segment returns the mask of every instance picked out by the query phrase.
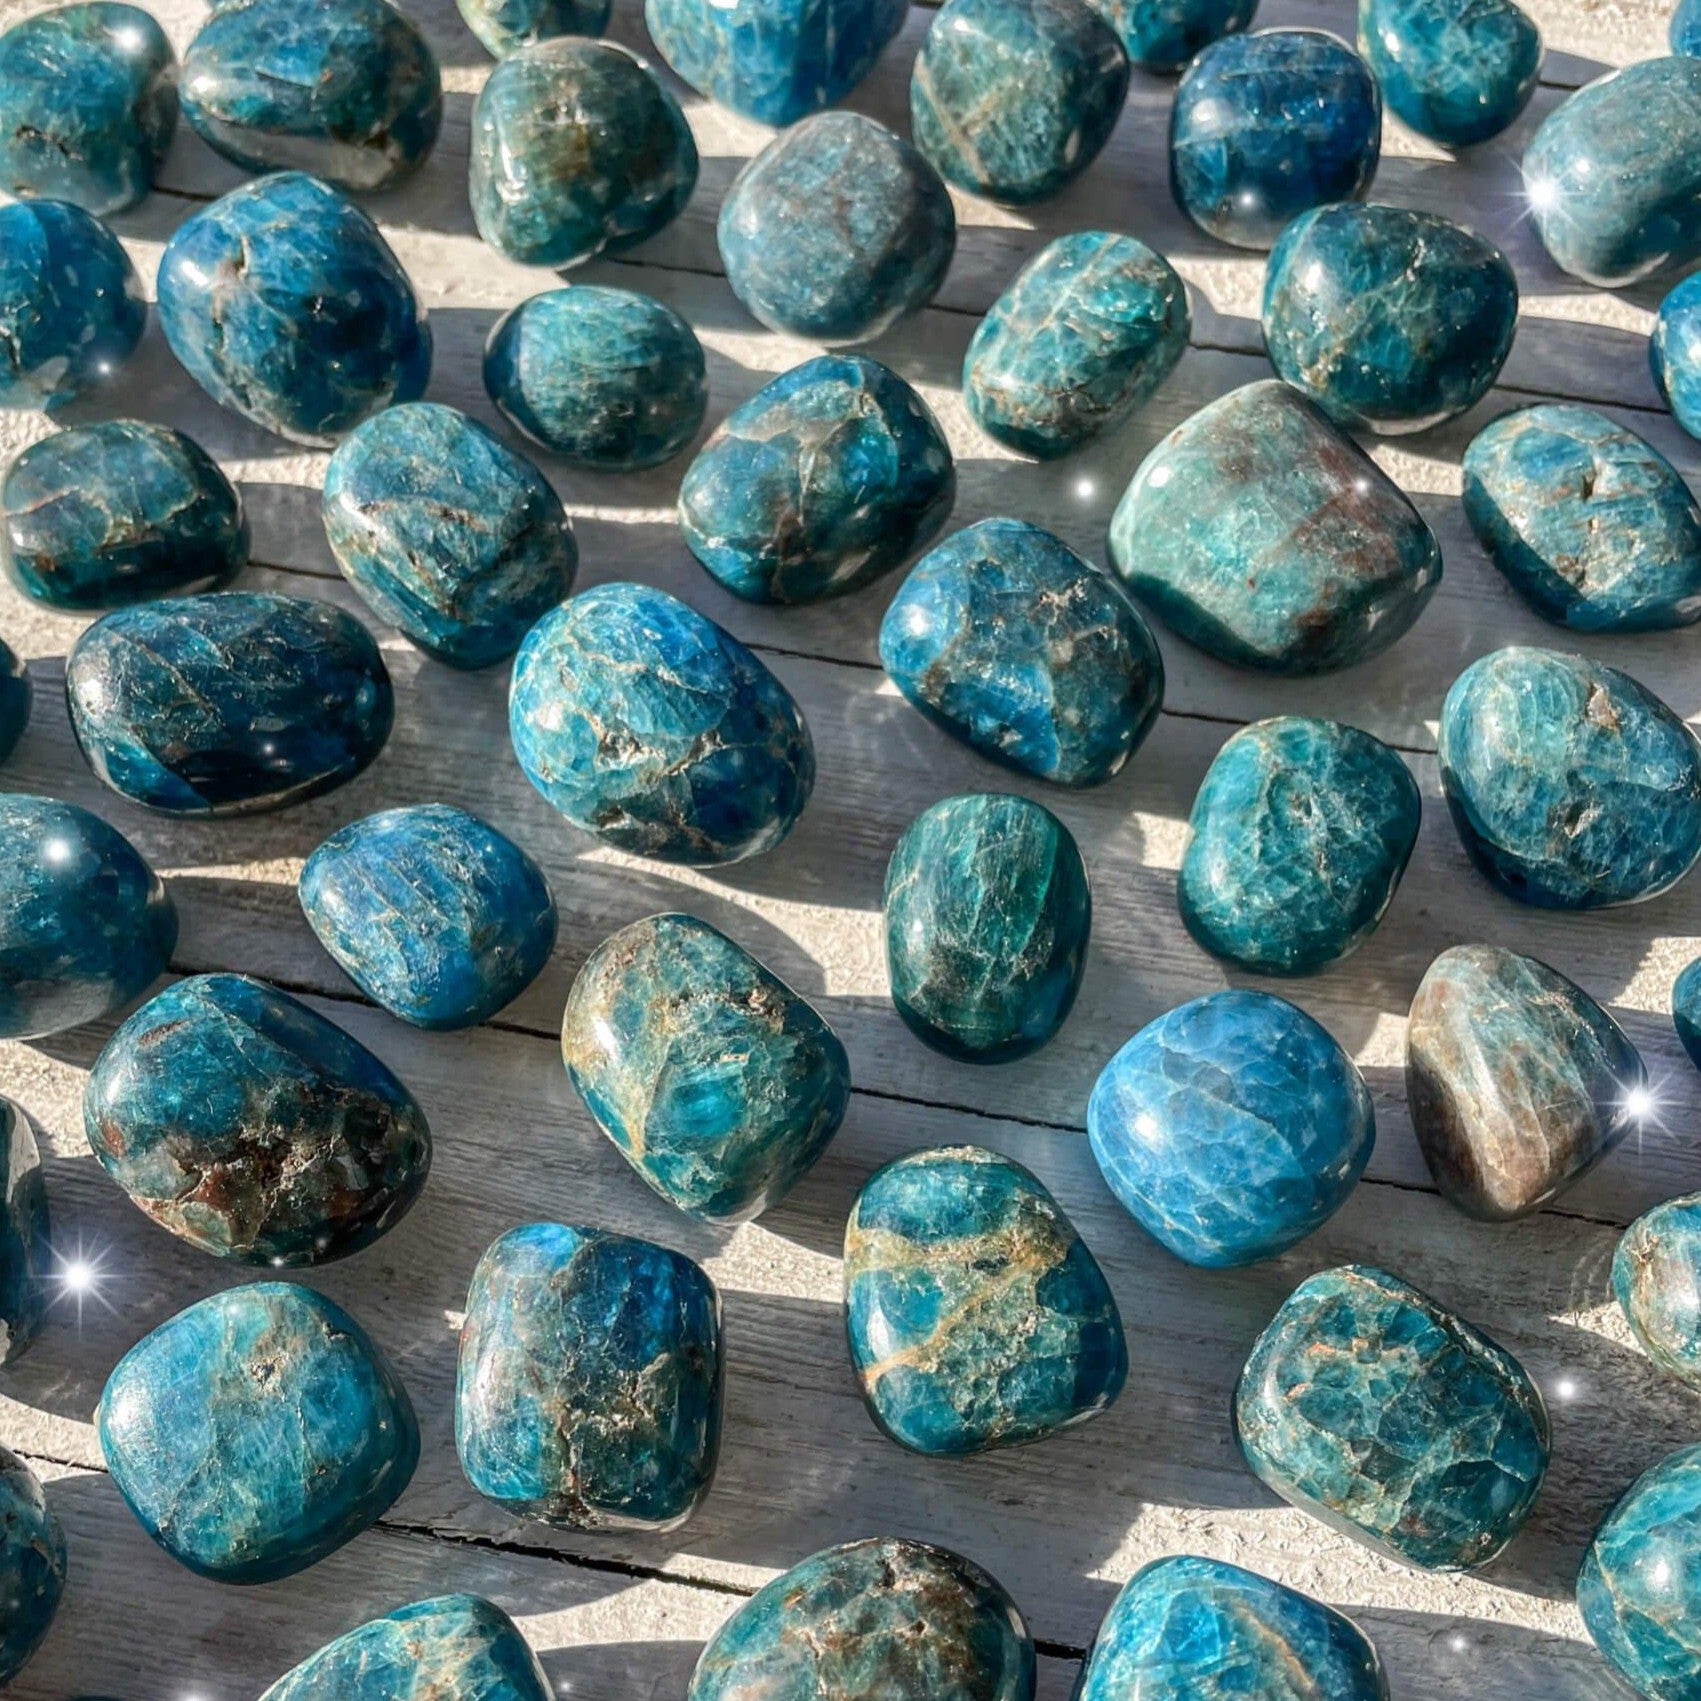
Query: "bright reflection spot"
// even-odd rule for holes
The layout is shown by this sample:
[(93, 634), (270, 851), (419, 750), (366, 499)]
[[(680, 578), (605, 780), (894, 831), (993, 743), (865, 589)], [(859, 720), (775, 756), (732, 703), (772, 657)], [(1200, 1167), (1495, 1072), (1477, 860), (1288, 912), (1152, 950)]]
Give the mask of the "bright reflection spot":
[(1562, 1376), (1553, 1384), (1553, 1393), (1560, 1402), (1569, 1402), (1577, 1398), (1580, 1390), (1576, 1379), (1570, 1376)]
[(1083, 501), (1090, 501), (1096, 494), (1097, 489), (1096, 482), (1092, 479), (1085, 476), (1076, 481), (1074, 489), (1077, 498)]
[(113, 1307), (103, 1291), (110, 1276), (101, 1249), (84, 1246), (80, 1238), (74, 1248), (63, 1252), (56, 1247), (53, 1252), (54, 1267), (50, 1280), (56, 1291), (52, 1296), (54, 1304), (62, 1300), (74, 1303), (80, 1326), (86, 1302), (95, 1301), (110, 1311)]
[(1624, 1099), (1624, 1109), (1629, 1116), (1639, 1121), (1647, 1120), (1655, 1116), (1658, 1108), (1658, 1102), (1652, 1090), (1644, 1085), (1638, 1085), (1628, 1089)]
[(1557, 188), (1549, 179), (1539, 178), (1526, 180), (1526, 194), (1532, 208), (1538, 211), (1546, 210), (1554, 205), (1557, 199)]
[(1450, 1640), (1450, 1647), (1452, 1651), (1459, 1653), (1465, 1652), (1468, 1646), (1467, 1639), (1461, 1634), (1455, 1633)]

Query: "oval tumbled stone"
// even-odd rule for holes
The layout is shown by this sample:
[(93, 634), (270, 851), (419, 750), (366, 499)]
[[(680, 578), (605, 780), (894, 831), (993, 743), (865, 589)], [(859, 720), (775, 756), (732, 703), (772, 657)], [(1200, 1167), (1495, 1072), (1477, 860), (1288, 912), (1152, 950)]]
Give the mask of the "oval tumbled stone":
[(1701, 1387), (1701, 1194), (1690, 1194), (1661, 1203), (1634, 1220), (1619, 1241), (1612, 1264), (1613, 1292), (1636, 1338), (1656, 1365), (1692, 1384)]
[(33, 690), (26, 662), (0, 638), (0, 762), (4, 762), (15, 750), (30, 722), (33, 706)]
[(48, 1283), (59, 1263), (53, 1251), (49, 1210), (40, 1154), (28, 1116), (10, 1100), (0, 1096), (0, 1364), (11, 1363), (32, 1343), (46, 1317), (50, 1298)]
[(1677, 1035), (1691, 1062), (1701, 1070), (1701, 957), (1691, 960), (1674, 980), (1671, 997), (1672, 1016)]
[(1257, 10), (1259, 0), (1093, 0), (1095, 7), (1117, 31), (1133, 65), (1151, 73), (1174, 73), (1183, 69), (1195, 54), (1217, 39), (1247, 29)]
[(612, 9), (612, 0), (457, 0), (458, 8), (468, 27), (493, 56), (500, 59), (522, 47), (564, 35), (599, 37), (605, 34)]
[(1701, 278), (1690, 277), (1677, 284), (1662, 300), (1649, 341), (1650, 365), (1657, 389), (1677, 422), (1690, 436), (1701, 438)]
[(1537, 84), (1542, 60), (1542, 39), (1535, 22), (1512, 0), (1474, 0), (1467, 6), (1455, 0), (1358, 0), (1358, 42), (1388, 107), (1410, 128), (1456, 149), (1485, 142), (1508, 128), (1526, 107)]
[(0, 1685), (9, 1684), (34, 1655), (52, 1625), (64, 1588), (67, 1570), (66, 1540), (61, 1525), (46, 1500), (40, 1482), (22, 1459), (0, 1446), (0, 1598), (7, 1606), (0, 1628)]

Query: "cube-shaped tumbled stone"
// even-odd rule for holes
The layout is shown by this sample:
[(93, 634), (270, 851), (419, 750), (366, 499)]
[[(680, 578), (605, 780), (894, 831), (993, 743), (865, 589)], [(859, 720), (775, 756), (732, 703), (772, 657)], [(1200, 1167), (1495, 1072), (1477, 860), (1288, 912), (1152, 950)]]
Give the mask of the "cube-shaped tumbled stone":
[(1659, 1204), (1636, 1219), (1621, 1237), (1613, 1259), (1612, 1278), (1616, 1298), (1637, 1339), (1657, 1365), (1695, 1385), (1701, 1386), (1701, 1194), (1690, 1194)]
[(40, 1483), (26, 1464), (4, 1447), (0, 1447), (0, 1599), (6, 1608), (0, 1620), (0, 1685), (9, 1683), (32, 1657), (52, 1624), (63, 1591), (67, 1567), (66, 1541), (59, 1521), (47, 1503)]
[(49, 1209), (39, 1151), (28, 1117), (10, 1100), (0, 1096), (0, 1363), (9, 1363), (29, 1345), (45, 1318), (48, 1302), (48, 1279), (56, 1267), (51, 1245)]

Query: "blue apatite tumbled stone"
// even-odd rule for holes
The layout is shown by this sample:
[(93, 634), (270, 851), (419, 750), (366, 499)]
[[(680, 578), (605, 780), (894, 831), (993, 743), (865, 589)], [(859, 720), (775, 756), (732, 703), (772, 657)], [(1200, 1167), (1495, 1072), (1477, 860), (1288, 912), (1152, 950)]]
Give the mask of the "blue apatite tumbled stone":
[(298, 888), (302, 908), (321, 943), (362, 990), (398, 1018), (431, 1030), (459, 1029), (482, 1022), (513, 1001), (541, 972), (554, 946), (557, 910), (543, 873), (524, 851), (485, 822), (459, 808), (431, 804), (382, 811), (341, 828), (320, 844), (304, 865)]
[(521, 768), (540, 793), (574, 825), (625, 851), (700, 866), (736, 861), (773, 848), (790, 832), (814, 788), (815, 758), (810, 733), (792, 696), (755, 655), (718, 625), (665, 591), (619, 581), (582, 592), (538, 622), (522, 645), (514, 666), (509, 705), (510, 734)]
[(1636, 1219), (1624, 1233), (1615, 1252), (1612, 1269), (1613, 1292), (1635, 1336), (1655, 1364), (1690, 1383), (1701, 1386), (1701, 1195), (1692, 1194), (1663, 1202)]
[(612, 12), (613, 0), (456, 0), (459, 10), (468, 27), (494, 57), (500, 58), (520, 48), (560, 36), (600, 37), (604, 34)]
[(1111, 564), (1134, 595), (1184, 638), (1229, 664), (1291, 676), (1352, 666), (1387, 649), (1415, 623), (1441, 580), (1442, 560), (1438, 540), (1407, 497), (1356, 444), (1296, 389), (1267, 379), (1233, 391), (1190, 416), (1146, 456), (1113, 514), (1108, 541)]
[(1173, 73), (1181, 70), (1197, 52), (1221, 37), (1246, 30), (1257, 12), (1258, 0), (1092, 0), (1095, 7), (1116, 30), (1133, 65), (1152, 73)]
[(536, 1222), (507, 1232), (487, 1249), (474, 1272), (461, 1337), (454, 1429), (462, 1467), (472, 1487), (511, 1512), (567, 1529), (668, 1530), (687, 1520), (709, 1490), (718, 1459), (724, 1367), (719, 1295), (707, 1274), (687, 1256), (652, 1243), (595, 1229)]
[(376, 644), (359, 621), (331, 604), (268, 593), (225, 592), (127, 607), (106, 615), (78, 637), (66, 664), (66, 689), (74, 734), (87, 762), (104, 783), (136, 802), (170, 814), (223, 816), (265, 812), (315, 797), (345, 784), (373, 762), (389, 736), (394, 714), (393, 689)]
[(1631, 676), (1589, 657), (1512, 646), (1482, 657), (1455, 680), (1443, 703), (1437, 749), (1441, 781), (1455, 826), (1471, 860), (1492, 883), (1512, 898), (1545, 908), (1586, 909), (1639, 901), (1669, 889), (1701, 856), (1701, 743), (1678, 715)]
[(1466, 411), (1488, 393), (1511, 347), (1518, 312), (1518, 287), (1512, 268), (1497, 246), (1438, 215), (1393, 206), (1344, 203), (1303, 213), (1285, 228), (1270, 255), (1262, 304), (1263, 337), (1274, 369), (1344, 427), (1390, 433), (1420, 432)]
[(1310, 208), (1361, 197), (1375, 175), (1381, 146), (1381, 104), (1376, 82), (1362, 59), (1341, 40), (1319, 29), (1280, 29), (1225, 37), (1200, 51), (1181, 78), (1172, 108), (1169, 135), (1170, 182), (1177, 206), (1204, 231), (1236, 246), (1268, 249), (1290, 219)]
[(1502, 133), (1521, 115), (1535, 88), (1542, 59), (1541, 35), (1533, 20), (1510, 0), (1358, 0), (1358, 41), (1389, 109), (1412, 129), (1456, 149), (1476, 145)]
[(119, 1028), (97, 1059), (84, 1092), (84, 1128), (94, 1154), (133, 1203), (155, 1222), (202, 1251), (243, 1263), (285, 1267), (325, 1263), (363, 1249), (402, 1219), (422, 1190), (432, 1157), (428, 1125), (412, 1095), (384, 1064), (339, 1027), (283, 992), (245, 976), (214, 974), (184, 978), (150, 1000)]
[(1668, 38), (1672, 53), (1680, 55), (1701, 56), (1701, 4), (1696, 0), (1678, 0), (1672, 11), (1668, 24)]
[(1692, 437), (1701, 437), (1701, 278), (1689, 278), (1678, 284), (1662, 300), (1650, 338), (1649, 351), (1651, 371), (1657, 387), (1679, 425)]
[(1701, 1070), (1701, 957), (1689, 963), (1674, 982), (1671, 999), (1674, 1026), (1685, 1051), (1697, 1068)]
[(1352, 1264), (1312, 1275), (1295, 1289), (1254, 1344), (1236, 1390), (1233, 1413), (1237, 1438), (1249, 1469), (1285, 1500), (1396, 1560), (1438, 1572), (1474, 1569), (1497, 1556), (1523, 1525), (1540, 1491), (1551, 1452), (1549, 1422), (1540, 1392), (1516, 1359), (1488, 1337), (1409, 1284), (1379, 1269)]
[(908, 382), (878, 362), (859, 355), (824, 355), (782, 373), (731, 413), (695, 458), (681, 486), (678, 514), (687, 546), (719, 583), (748, 602), (802, 604), (857, 590), (896, 568), (937, 533), (949, 514), (957, 492), (954, 463), (945, 435), (930, 409)]
[(38, 1147), (27, 1116), (10, 1100), (0, 1096), (0, 1363), (9, 1363), (30, 1345), (45, 1318), (48, 1302), (48, 1280), (56, 1265), (51, 1246), (49, 1208)]
[(426, 388), (433, 346), (425, 315), (404, 270), (369, 216), (338, 189), (304, 173), (284, 172), (261, 178), (217, 200), (179, 225), (162, 257), (157, 286), (159, 314), (170, 348), (189, 373), (217, 402), (285, 438), (324, 446), (389, 404), (414, 399)]
[(67, 1569), (66, 1541), (60, 1524), (46, 1500), (41, 1485), (26, 1463), (0, 1446), (0, 1597), (7, 1609), (0, 1623), (0, 1684), (9, 1683), (30, 1660), (51, 1627), (64, 1587)]
[(885, 1165), (862, 1187), (846, 1223), (844, 1259), (846, 1324), (853, 1366), (874, 1421), (891, 1439), (923, 1455), (961, 1455), (1030, 1442), (1095, 1416), (1114, 1403), (1127, 1377), (1127, 1350), (1117, 1305), (1094, 1257), (1047, 1189), (1024, 1167), (987, 1149), (961, 1146), (915, 1152)]
[(579, 563), (575, 535), (558, 495), (535, 465), (509, 448), (485, 427), (454, 408), (422, 402), (388, 408), (353, 431), (333, 454), (324, 478), (322, 511), (327, 539), (343, 575), (376, 613), (437, 659), (462, 669), (484, 667), (511, 656), (536, 620), (567, 597)]
[(483, 356), (484, 389), (505, 418), (527, 437), (580, 466), (611, 472), (634, 471), (662, 464), (683, 450), (700, 429), (706, 410), (708, 391), (704, 350), (688, 323), (665, 304), (637, 292), (592, 284), (540, 293), (510, 310), (492, 329)]
[(934, 168), (912, 145), (864, 114), (835, 111), (813, 115), (777, 137), (741, 170), (722, 205), (717, 227), (719, 251), (730, 287), (754, 317), (770, 329), (831, 344), (871, 340), (933, 299), (955, 253), (956, 223), (950, 197)]
[(223, 1583), (265, 1583), (308, 1568), (370, 1526), (404, 1491), (418, 1461), (420, 1433), (407, 1393), (365, 1331), (340, 1306), (303, 1285), (269, 1282), (231, 1288), (192, 1305), (156, 1328), (122, 1358), (107, 1380), (95, 1421), (112, 1480), (144, 1529), (171, 1556), (198, 1574)]
[(4, 762), (17, 746), (29, 724), (33, 702), (33, 692), (26, 663), (4, 640), (0, 640), (0, 762)]
[(660, 1195), (698, 1218), (718, 1222), (746, 1221), (778, 1202), (815, 1163), (841, 1125), (848, 1103), (851, 1076), (844, 1046), (812, 1006), (734, 941), (694, 916), (663, 913), (634, 923), (607, 939), (587, 958), (570, 991), (562, 1022), (562, 1052), (569, 1076), (590, 1112), (629, 1163)]

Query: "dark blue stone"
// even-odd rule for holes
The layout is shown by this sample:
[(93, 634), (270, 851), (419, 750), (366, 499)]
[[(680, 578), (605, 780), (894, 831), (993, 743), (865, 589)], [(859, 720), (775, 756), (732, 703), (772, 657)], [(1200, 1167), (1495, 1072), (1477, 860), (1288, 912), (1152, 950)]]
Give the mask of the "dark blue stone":
[(146, 1532), (171, 1556), (196, 1573), (222, 1583), (267, 1583), (306, 1569), (370, 1526), (404, 1491), (418, 1461), (419, 1433), (408, 1395), (365, 1331), (341, 1307), (302, 1285), (268, 1282), (229, 1289), (192, 1305), (149, 1333), (120, 1360), (108, 1379), (95, 1422), (113, 1481)]
[(1523, 1525), (1542, 1487), (1550, 1454), (1549, 1420), (1538, 1388), (1515, 1358), (1481, 1332), (1405, 1282), (1376, 1268), (1355, 1265), (1319, 1272), (1295, 1289), (1260, 1336), (1243, 1370), (1233, 1404), (1237, 1438), (1249, 1469), (1285, 1500), (1396, 1560), (1436, 1572), (1475, 1569), (1497, 1556)]
[(570, 593), (578, 562), (577, 543), (561, 501), (538, 468), (468, 416), (451, 407), (421, 402), (386, 409), (350, 433), (332, 456), (325, 475), (322, 508), (326, 537), (343, 575), (377, 614), (438, 660), (467, 670), (488, 666), (512, 655), (531, 626)]
[[(48, 1307), (48, 1279), (54, 1270), (48, 1201), (39, 1152), (27, 1115), (8, 1099), (0, 1096), (0, 1363), (10, 1363), (29, 1346), (41, 1327)], [(9, 1596), (0, 1591), (12, 1611)]]
[(1358, 36), (1360, 49), (1374, 73), (1387, 107), (1412, 129), (1454, 148), (1468, 147), (1498, 136), (1520, 116), (1535, 89), (1542, 58), (1541, 34), (1534, 22), (1510, 0), (1358, 0)]
[(614, 0), (456, 0), (466, 25), (494, 57), (501, 58), (523, 47), (560, 36), (600, 37), (606, 33)]
[(803, 604), (859, 589), (896, 568), (935, 535), (951, 512), (957, 480), (948, 443), (932, 412), (908, 383), (880, 363), (859, 355), (824, 355), (784, 372), (733, 411), (695, 458), (680, 488), (680, 524), (689, 549), (721, 585), (749, 602)]
[(165, 970), (178, 938), (177, 912), (162, 882), (126, 838), (98, 817), (74, 805), (45, 797), (0, 793), (0, 1038), (33, 1038), (74, 1027), (112, 1013), (131, 1000)]
[(1679, 0), (1672, 12), (1668, 24), (1668, 38), (1672, 53), (1680, 55), (1701, 56), (1701, 0)]
[(167, 426), (136, 420), (111, 420), (64, 430), (29, 447), (10, 465), (0, 486), (0, 558), (15, 584), (28, 595), (55, 608), (86, 610), (109, 608), (176, 593), (214, 590), (247, 564), (250, 536), (241, 497), (215, 461), (187, 436)]
[(1701, 1385), (1701, 1195), (1691, 1194), (1661, 1203), (1635, 1220), (1624, 1233), (1613, 1256), (1612, 1277), (1615, 1296), (1637, 1340), (1658, 1366), (1694, 1385)]
[(699, 866), (738, 861), (774, 847), (790, 832), (814, 788), (815, 756), (808, 728), (788, 691), (743, 644), (685, 603), (658, 589), (618, 581), (585, 591), (537, 622), (515, 661), (510, 698), (510, 734), (521, 768), (541, 794), (574, 825), (628, 852)]
[(268, 593), (227, 592), (139, 605), (107, 614), (78, 637), (66, 664), (66, 688), (74, 734), (87, 761), (100, 779), (131, 800), (170, 814), (219, 816), (260, 813), (300, 802), (343, 786), (373, 762), (390, 734), (394, 711), (393, 690), (377, 646), (360, 622), (332, 604)]
[(1118, 1308), (1100, 1268), (1064, 1212), (1035, 1176), (1008, 1158), (970, 1145), (919, 1151), (885, 1165), (863, 1186), (846, 1225), (844, 1260), (846, 1323), (852, 1362), (872, 1417), (887, 1436), (917, 1453), (954, 1456), (1035, 1441), (1106, 1411), (1122, 1390), (1129, 1363)]
[(1236, 1267), (1277, 1255), (1313, 1233), (1343, 1205), (1369, 1161), (1376, 1134), (1370, 1092), (1345, 1052), (1318, 1022), (1286, 1001), (1258, 991), (1231, 989), (1184, 1003), (1140, 1029), (1105, 1066), (1088, 1101), (1090, 1147), (1109, 1187), (1140, 1224), (1179, 1259), (1207, 1268)]
[(1442, 785), (1459, 836), (1476, 867), (1509, 897), (1545, 908), (1587, 909), (1642, 900), (1669, 889), (1701, 856), (1701, 745), (1682, 719), (1630, 675), (1586, 657), (1513, 646), (1481, 658), (1456, 679), (1443, 704), (1437, 750)]
[(151, 999), (118, 1029), (95, 1062), (84, 1095), (84, 1128), (96, 1157), (131, 1200), (150, 1219), (204, 1252), (246, 1264), (291, 1267), (331, 1262), (368, 1246), (408, 1213), (424, 1185), (431, 1158), (430, 1130), (415, 1100), (388, 1068), (342, 1029), (288, 995), (248, 977), (215, 973), (182, 979)]
[(1220, 37), (1246, 30), (1257, 11), (1258, 0), (1093, 0), (1095, 7), (1117, 31), (1133, 65), (1149, 72), (1162, 74), (1180, 71), (1196, 53)]
[(935, 170), (911, 144), (863, 114), (837, 111), (813, 115), (777, 137), (742, 169), (723, 202), (717, 226), (719, 250), (729, 285), (752, 315), (771, 330), (829, 343), (854, 343), (874, 338), (930, 301), (944, 279), (957, 242), (955, 216), (948, 193)]
[(393, 1015), (431, 1030), (459, 1029), (485, 1021), (511, 1002), (538, 976), (554, 948), (557, 911), (543, 872), (518, 846), (474, 815), (446, 805), (432, 804), (382, 811), (341, 828), (320, 844), (304, 865), (298, 888), (301, 905), (320, 942), (358, 986)]
[(4, 762), (15, 749), (30, 721), (33, 699), (33, 693), (27, 665), (4, 641), (0, 639), (0, 762)]
[(217, 200), (179, 226), (162, 256), (157, 287), (159, 315), (171, 349), (188, 372), (216, 401), (269, 430), (296, 441), (323, 446), (391, 403), (413, 400), (424, 390), (431, 364), (432, 338), (409, 279), (370, 217), (343, 193), (316, 178), (289, 171), (259, 179)]
[(64, 1587), (67, 1568), (66, 1542), (60, 1523), (47, 1503), (40, 1484), (26, 1463), (0, 1446), (0, 1596), (7, 1608), (0, 1626), (0, 1685), (9, 1683), (30, 1660), (51, 1627)]
[(709, 1491), (719, 1454), (724, 1363), (719, 1296), (707, 1274), (687, 1256), (652, 1243), (595, 1229), (536, 1222), (510, 1231), (488, 1247), (473, 1274), (461, 1339), (454, 1429), (462, 1467), (471, 1486), (511, 1513), (568, 1529), (664, 1531), (685, 1522)]
[(1693, 437), (1701, 437), (1701, 276), (1679, 282), (1662, 300), (1650, 339), (1650, 365), (1657, 387), (1679, 425)]
[(704, 352), (689, 324), (665, 304), (633, 291), (593, 285), (580, 285), (539, 294), (511, 309), (492, 330), (483, 357), (483, 382), (488, 395), (509, 423), (533, 441), (578, 465), (601, 471), (628, 472), (660, 465), (677, 455), (697, 435), (706, 411), (708, 392)]
[(843, 1121), (851, 1089), (848, 1059), (838, 1038), (813, 1007), (734, 941), (690, 915), (663, 914), (633, 923), (603, 942), (584, 963), (569, 995), (562, 1023), (562, 1051), (568, 1074), (597, 1123), (650, 1186), (681, 1209), (710, 1222), (736, 1222), (754, 1217), (779, 1201), (817, 1161)]
[(1671, 998), (1674, 1026), (1685, 1051), (1697, 1068), (1701, 1070), (1701, 957), (1687, 965), (1674, 982)]
[(1320, 29), (1281, 29), (1225, 37), (1202, 50), (1186, 70), (1177, 89), (1169, 124), (1170, 187), (1178, 206), (1204, 231), (1237, 246), (1268, 249), (1291, 218), (1314, 207), (1361, 198), (1375, 174), (1380, 151), (1381, 105), (1376, 83), (1365, 63), (1344, 43)]

